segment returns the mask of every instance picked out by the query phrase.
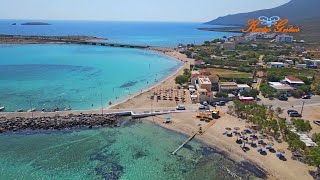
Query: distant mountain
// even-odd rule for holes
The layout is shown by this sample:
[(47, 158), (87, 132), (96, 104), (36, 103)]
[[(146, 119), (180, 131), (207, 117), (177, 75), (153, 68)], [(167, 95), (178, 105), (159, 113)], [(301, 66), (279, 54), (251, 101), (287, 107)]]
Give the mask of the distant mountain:
[(274, 16), (278, 16), (283, 19), (284, 19), (288, 18), (290, 23), (297, 23), (301, 22), (306, 19), (320, 18), (320, 12), (319, 13), (320, 4), (320, 0), (291, 0), (291, 1), (285, 4), (275, 8), (270, 9), (266, 9), (252, 12), (235, 14), (233, 15), (229, 15), (222, 17), (220, 17), (212, 21), (206, 23), (208, 24), (221, 25), (242, 25), (247, 24), (248, 19), (252, 18), (256, 19), (261, 16), (265, 16), (269, 17)]
[(220, 17), (212, 21), (206, 23), (206, 24), (221, 25), (230, 25), (243, 26), (247, 25), (247, 21), (252, 18), (257, 19), (261, 16), (271, 17), (274, 16), (278, 16), (283, 19), (289, 18), (289, 25), (299, 26), (301, 29), (301, 33), (295, 34), (295, 38), (299, 39), (303, 39), (311, 43), (320, 45), (320, 0), (292, 0), (285, 4), (275, 8), (270, 9), (266, 9), (252, 12), (229, 15), (222, 17)]

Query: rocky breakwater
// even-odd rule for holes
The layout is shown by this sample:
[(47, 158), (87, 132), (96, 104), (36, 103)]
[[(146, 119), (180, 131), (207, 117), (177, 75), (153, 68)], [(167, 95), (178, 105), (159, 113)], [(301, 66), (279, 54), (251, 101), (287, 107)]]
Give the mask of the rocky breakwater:
[(116, 125), (117, 121), (117, 117), (113, 115), (107, 115), (89, 114), (73, 115), (71, 114), (67, 116), (43, 117), (38, 117), (30, 118), (18, 117), (9, 119), (4, 117), (0, 117), (0, 133), (9, 132), (21, 131), (26, 130), (59, 130), (75, 128), (81, 128), (104, 127), (108, 127)]

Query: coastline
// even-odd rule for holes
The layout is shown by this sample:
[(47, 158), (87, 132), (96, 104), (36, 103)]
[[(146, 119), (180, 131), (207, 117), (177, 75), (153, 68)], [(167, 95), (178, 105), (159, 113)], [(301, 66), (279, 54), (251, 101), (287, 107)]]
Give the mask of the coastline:
[[(242, 122), (235, 118), (225, 114), (221, 119), (202, 136), (196, 138), (198, 140), (227, 154), (232, 159), (240, 163), (248, 161), (262, 168), (268, 175), (268, 179), (312, 179), (308, 172), (311, 168), (299, 162), (291, 160), (291, 159), (286, 162), (279, 161), (271, 154), (265, 157), (258, 154), (254, 148), (248, 154), (244, 153), (234, 141), (234, 139), (229, 139), (221, 135), (225, 127), (231, 126), (231, 128), (236, 126), (244, 128), (246, 122)], [(105, 109), (106, 111), (119, 109), (142, 108), (150, 108), (150, 104), (146, 103), (149, 99), (149, 95), (152, 90), (159, 88), (166, 88), (175, 86), (174, 80), (176, 76), (182, 74), (184, 68), (188, 68), (195, 59), (188, 59), (185, 55), (178, 52), (171, 48), (151, 48), (146, 50), (154, 51), (171, 57), (172, 58), (184, 62), (181, 67), (164, 79), (148, 88), (129, 97)], [(177, 114), (172, 114), (174, 125), (166, 125), (162, 123), (166, 116), (160, 116), (144, 119), (155, 122), (157, 124), (165, 128), (184, 134), (188, 136), (196, 131), (198, 127), (194, 117), (194, 113), (181, 113)], [(66, 111), (62, 112), (48, 113), (53, 116), (67, 114), (75, 112), (78, 113), (98, 113), (102, 110), (94, 110), (82, 111)], [(156, 103), (155, 106), (160, 107), (175, 107), (175, 103), (168, 101)], [(12, 116), (19, 115), (23, 115), (30, 116), (30, 113), (14, 113), (7, 113)], [(36, 112), (37, 116), (43, 116), (47, 113)], [(286, 149), (286, 145), (277, 145), (283, 149)], [(290, 157), (288, 153), (286, 157)], [(190, 104), (188, 101), (186, 104)]]
[[(190, 66), (194, 61), (194, 59), (187, 58), (186, 55), (180, 53), (172, 48), (148, 48), (150, 49), (145, 49), (147, 50), (162, 54), (167, 56), (178, 61), (182, 62), (183, 64), (180, 68), (173, 72), (168, 76), (164, 79), (148, 88), (129, 97), (106, 108), (105, 110), (116, 109), (124, 109), (133, 108), (137, 106), (141, 108), (146, 108), (151, 106), (145, 106), (146, 104), (146, 100), (149, 100), (148, 96), (152, 90), (163, 87), (169, 87), (176, 86), (174, 82), (174, 84), (171, 83), (175, 81), (175, 77), (179, 75), (183, 74), (183, 70), (186, 68), (190, 68)], [(170, 105), (175, 108), (175, 104), (169, 103), (170, 102), (163, 104), (165, 106), (159, 106), (162, 107), (170, 107)], [(134, 103), (134, 106), (130, 106), (133, 105)], [(137, 100), (136, 102), (134, 101)]]
[[(216, 124), (215, 124), (201, 136), (197, 136), (195, 140), (202, 142), (207, 145), (224, 153), (231, 159), (239, 163), (244, 164), (248, 162), (256, 166), (257, 169), (259, 169), (267, 175), (266, 179), (275, 179), (279, 180), (286, 179), (298, 179), (311, 180), (313, 179), (308, 173), (309, 170), (315, 170), (314, 168), (297, 161), (294, 161), (290, 159), (287, 161), (280, 161), (275, 155), (270, 153), (269, 152), (267, 156), (263, 156), (256, 152), (256, 148), (251, 148), (251, 150), (246, 153), (242, 151), (238, 144), (235, 143), (236, 137), (231, 138), (221, 135), (225, 131), (224, 127), (231, 127), (238, 126), (244, 128), (246, 123), (238, 120), (235, 118), (225, 114), (223, 118), (218, 120)], [(172, 120), (173, 124), (164, 124), (163, 122), (166, 116), (165, 115), (159, 116), (152, 118), (145, 118), (142, 120), (151, 121), (162, 127), (181, 133), (187, 136), (189, 136), (196, 132), (198, 129), (197, 123), (192, 113), (188, 113), (180, 114), (181, 113), (171, 115)], [(278, 144), (277, 145), (275, 141), (276, 146), (283, 147), (287, 147), (283, 144)], [(289, 159), (290, 154), (288, 153), (291, 151), (286, 151), (286, 155)], [(177, 148), (178, 146), (181, 144), (177, 144)]]

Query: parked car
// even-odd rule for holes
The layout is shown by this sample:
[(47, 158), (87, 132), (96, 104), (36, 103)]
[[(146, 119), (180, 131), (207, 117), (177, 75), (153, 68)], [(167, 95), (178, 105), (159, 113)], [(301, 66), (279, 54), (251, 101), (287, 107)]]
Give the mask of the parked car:
[(311, 99), (311, 95), (305, 95), (301, 97), (303, 98), (301, 99)]
[(288, 97), (284, 96), (279, 96), (279, 98), (278, 99), (282, 101), (288, 101)]
[(176, 107), (176, 110), (186, 110), (185, 106), (181, 105), (180, 105)]
[(221, 106), (225, 106), (226, 104), (226, 102), (224, 101), (220, 101), (219, 104)]
[(199, 108), (199, 110), (210, 110), (210, 107), (208, 106), (201, 105)]
[(294, 110), (288, 110), (287, 113), (289, 115), (292, 113), (298, 113), (298, 111)]
[(214, 107), (219, 106), (219, 102), (211, 102), (210, 105)]
[(292, 113), (290, 113), (290, 117), (302, 117), (302, 115), (300, 113), (296, 112)]
[(209, 105), (207, 101), (204, 101), (202, 104), (202, 105), (207, 106)]

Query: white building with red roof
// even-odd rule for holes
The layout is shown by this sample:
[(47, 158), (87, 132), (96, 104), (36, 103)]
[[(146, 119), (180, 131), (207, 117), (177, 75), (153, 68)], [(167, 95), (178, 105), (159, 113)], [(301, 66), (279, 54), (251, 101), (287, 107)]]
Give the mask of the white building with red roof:
[(285, 83), (293, 87), (295, 87), (300, 86), (305, 84), (303, 81), (295, 77), (291, 76), (287, 76), (283, 81)]

